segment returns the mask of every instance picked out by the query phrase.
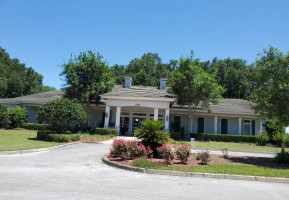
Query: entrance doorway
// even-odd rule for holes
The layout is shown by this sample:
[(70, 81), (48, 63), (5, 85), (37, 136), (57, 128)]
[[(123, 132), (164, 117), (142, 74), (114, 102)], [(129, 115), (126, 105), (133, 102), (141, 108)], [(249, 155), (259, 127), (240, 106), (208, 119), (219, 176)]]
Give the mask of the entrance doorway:
[(137, 117), (133, 117), (133, 133), (131, 134), (134, 134), (135, 130), (138, 129), (142, 128), (141, 121), (145, 120), (147, 118)]

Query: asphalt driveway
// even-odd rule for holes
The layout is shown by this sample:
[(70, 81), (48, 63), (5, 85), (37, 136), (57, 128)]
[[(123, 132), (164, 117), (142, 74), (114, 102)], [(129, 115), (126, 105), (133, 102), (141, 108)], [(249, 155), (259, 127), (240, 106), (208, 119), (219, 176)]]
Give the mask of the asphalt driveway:
[(238, 199), (254, 200), (261, 199), (288, 199), (289, 193), (289, 184), (226, 180), (199, 178), (173, 177), (158, 175), (136, 173), (114, 168), (107, 166), (101, 162), (101, 157), (108, 152), (109, 145), (105, 144), (92, 144), (84, 143), (44, 152), (14, 155), (0, 155), (0, 199), (5, 200), (22, 199), (20, 200), (47, 199), (134, 199), (211, 199), (215, 200)]

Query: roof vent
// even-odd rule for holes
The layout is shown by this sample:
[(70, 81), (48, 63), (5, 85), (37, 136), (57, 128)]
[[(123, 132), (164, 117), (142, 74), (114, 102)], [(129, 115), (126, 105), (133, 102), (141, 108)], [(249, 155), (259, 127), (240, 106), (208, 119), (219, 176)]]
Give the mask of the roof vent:
[(130, 77), (126, 77), (125, 80), (125, 88), (131, 88), (131, 86), (132, 78)]
[(167, 85), (166, 87), (167, 83), (167, 79), (163, 78), (161, 79), (160, 80), (160, 89), (162, 90), (166, 90), (166, 89)]

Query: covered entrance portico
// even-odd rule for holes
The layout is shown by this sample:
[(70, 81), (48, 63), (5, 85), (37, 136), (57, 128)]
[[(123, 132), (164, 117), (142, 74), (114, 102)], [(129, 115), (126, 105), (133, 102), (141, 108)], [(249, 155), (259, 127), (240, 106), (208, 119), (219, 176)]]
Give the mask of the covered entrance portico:
[[(165, 100), (152, 100), (154, 99), (135, 100), (121, 99), (107, 98), (106, 100), (105, 119), (104, 128), (113, 128), (118, 129), (120, 135), (133, 135), (135, 129), (141, 128), (141, 120), (147, 119), (162, 120), (165, 125), (163, 129), (165, 131), (169, 131), (169, 110), (171, 101)], [(111, 110), (115, 111), (115, 123), (114, 127), (109, 127), (111, 116), (110, 118)]]

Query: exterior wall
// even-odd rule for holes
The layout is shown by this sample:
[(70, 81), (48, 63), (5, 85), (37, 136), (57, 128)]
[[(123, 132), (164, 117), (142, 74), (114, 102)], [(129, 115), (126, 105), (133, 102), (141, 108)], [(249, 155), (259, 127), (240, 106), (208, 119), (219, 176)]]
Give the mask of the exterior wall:
[(24, 108), (26, 109), (28, 117), (27, 120), (28, 123), (38, 123), (38, 120), (36, 119), (36, 115), (39, 109), (39, 107), (35, 106), (25, 106)]
[(102, 113), (106, 111), (105, 110), (104, 108), (99, 108), (95, 109), (93, 108), (91, 112), (90, 121), (90, 126), (95, 127), (99, 127), (100, 123), (101, 125), (102, 119)]

